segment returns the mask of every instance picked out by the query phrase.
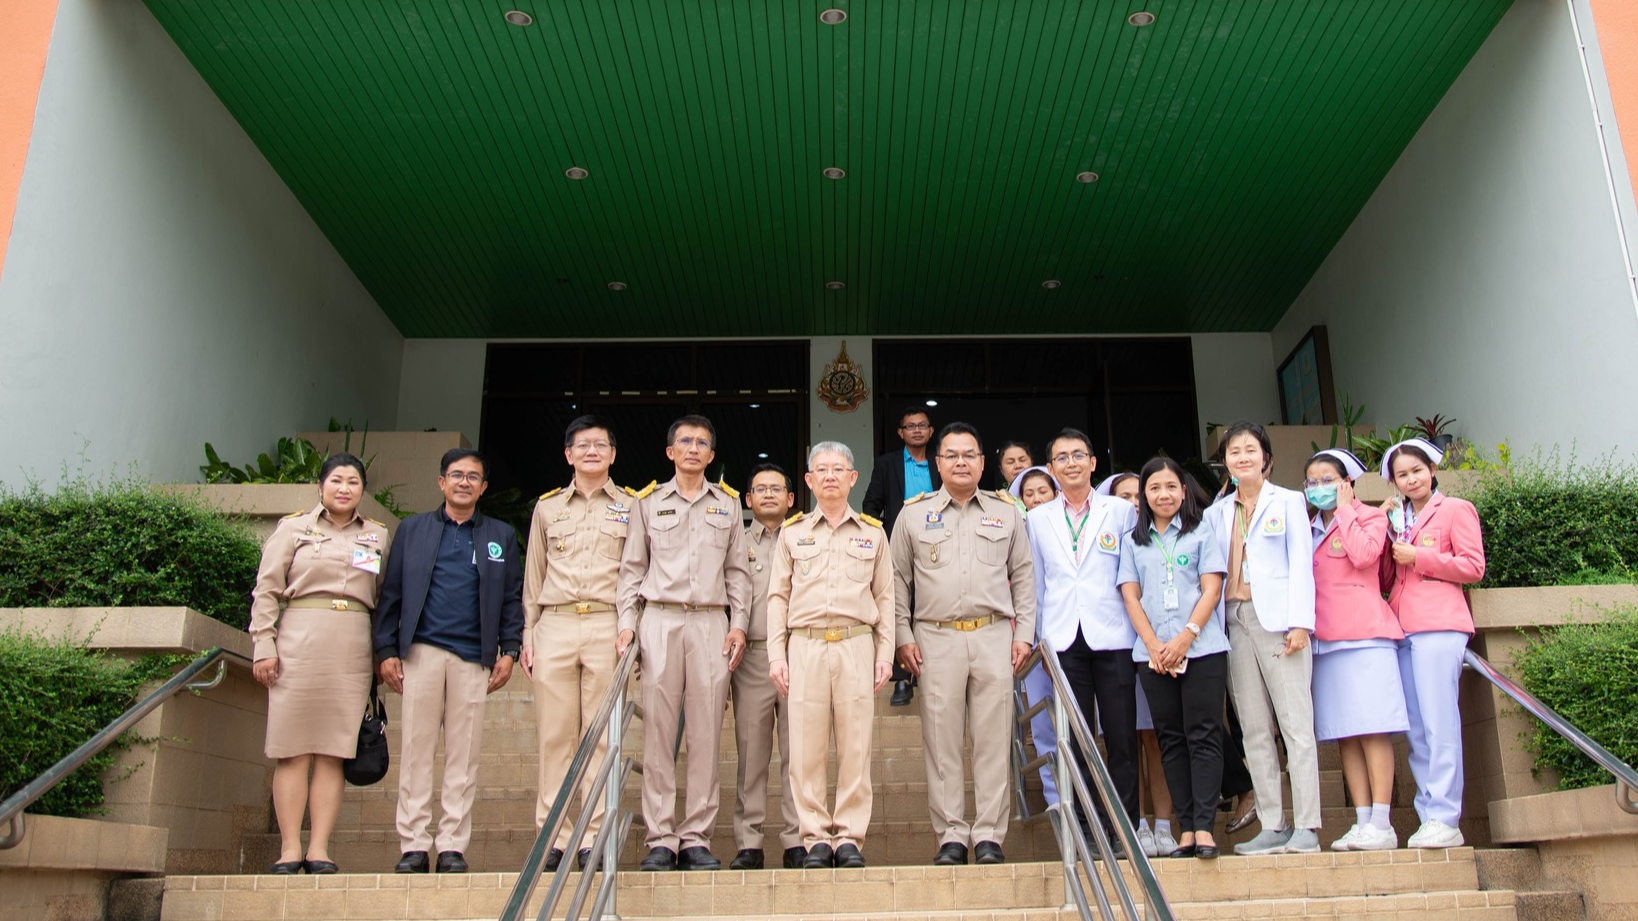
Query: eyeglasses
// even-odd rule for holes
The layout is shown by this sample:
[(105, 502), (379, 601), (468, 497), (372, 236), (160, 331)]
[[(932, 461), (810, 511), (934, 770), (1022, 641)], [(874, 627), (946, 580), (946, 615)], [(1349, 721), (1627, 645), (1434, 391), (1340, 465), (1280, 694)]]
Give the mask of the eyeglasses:
[(775, 496), (783, 494), (787, 491), (785, 487), (781, 485), (760, 485), (754, 487), (750, 490), (753, 495), (762, 496)]
[(611, 443), (607, 441), (596, 441), (594, 442), (578, 442), (572, 445), (571, 450), (576, 453), (584, 453), (590, 450), (595, 449), (600, 452), (606, 452), (612, 447)]
[(707, 439), (697, 439), (685, 436), (677, 439), (673, 444), (684, 449), (694, 448), (696, 447), (701, 450), (710, 450), (711, 446), (711, 442)]
[(810, 472), (818, 476), (824, 476), (833, 474), (839, 476), (844, 475), (854, 469), (847, 466), (831, 466), (828, 465), (811, 468)]
[(1051, 458), (1052, 463), (1059, 465), (1063, 465), (1072, 461), (1076, 463), (1084, 463), (1091, 457), (1090, 453), (1078, 451), (1070, 453), (1063, 453), (1056, 455)]
[(442, 476), (446, 479), (454, 483), (466, 482), (475, 484), (483, 481), (484, 477), (482, 473), (476, 472), (448, 471)]
[(978, 452), (948, 452), (938, 456), (951, 463), (961, 462), (972, 463), (977, 461), (981, 456)]
[(927, 431), (932, 429), (931, 423), (911, 423), (900, 426), (900, 431)]
[(1304, 488), (1311, 488), (1321, 486), (1327, 486), (1339, 484), (1343, 481), (1335, 476), (1327, 476), (1322, 479), (1307, 479), (1303, 481)]

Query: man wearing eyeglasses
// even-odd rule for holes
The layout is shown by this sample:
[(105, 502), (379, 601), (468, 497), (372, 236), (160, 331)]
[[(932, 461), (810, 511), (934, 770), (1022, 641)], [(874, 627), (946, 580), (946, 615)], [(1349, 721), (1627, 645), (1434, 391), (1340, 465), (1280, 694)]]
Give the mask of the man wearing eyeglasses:
[[(569, 485), (546, 492), (536, 504), (531, 525), (523, 596), (525, 620), (520, 664), (532, 685), (537, 727), (538, 767), (537, 829), (545, 823), (589, 721), (606, 696), (615, 666), (617, 579), (629, 521), (640, 494), (614, 485), (608, 474), (617, 452), (613, 430), (603, 418), (586, 414), (571, 421), (565, 433), (564, 456), (574, 475)], [(583, 870), (603, 818), (603, 799), (599, 796), (584, 838), (570, 843), (574, 812), (563, 819), (545, 865), (554, 872), (572, 843)], [(600, 764), (607, 742), (601, 738), (591, 764)], [(581, 797), (588, 795), (593, 777), (588, 771), (580, 787)]]
[[(923, 408), (912, 406), (901, 411), (897, 433), (903, 443), (901, 450), (886, 453), (876, 459), (862, 504), (863, 512), (883, 521), (887, 533), (890, 537), (905, 500), (934, 492), (941, 484), (939, 471), (926, 452), (934, 430), (929, 417)], [(913, 698), (914, 677), (896, 663), (892, 678), (896, 687), (889, 703), (894, 706), (907, 706)], [(915, 599), (909, 599), (912, 609)]]
[[(720, 736), (730, 677), (745, 652), (752, 594), (737, 493), (705, 480), (705, 469), (714, 459), (715, 429), (706, 417), (688, 414), (670, 425), (666, 453), (675, 466), (675, 477), (642, 499), (629, 523), (618, 582), (616, 655), (621, 655), (641, 632), (644, 762), (642, 808), (649, 852), (640, 865), (640, 870), (710, 870), (722, 867), (709, 848), (719, 806)], [(679, 715), (686, 715), (687, 783), (682, 820), (676, 820), (676, 774), (674, 762)]]
[(790, 776), (790, 732), (788, 706), (769, 677), (767, 599), (775, 551), (783, 523), (795, 502), (790, 476), (776, 464), (764, 463), (753, 468), (744, 500), (754, 519), (744, 533), (752, 592), (751, 612), (745, 656), (731, 678), (738, 766), (734, 829), (737, 852), (729, 869), (748, 870), (764, 868), (763, 844), (769, 770), (776, 719), (782, 767), (781, 816), (783, 823), (780, 835), (784, 869), (799, 868), (807, 855), (802, 845)]
[[(1014, 672), (1031, 651), (1036, 605), (1033, 566), (1024, 520), (1009, 493), (979, 491), (984, 464), (981, 441), (973, 426), (957, 422), (946, 425), (939, 436), (936, 458), (943, 486), (931, 495), (908, 501), (891, 540), (895, 573), (898, 659), (911, 673), (922, 676), (924, 740), (930, 816), (940, 843), (934, 865), (966, 865), (970, 849), (979, 864), (1004, 863), (1002, 844), (1008, 827)], [(966, 819), (962, 737), (971, 728), (975, 815)], [(913, 590), (916, 601), (914, 624), (908, 599)]]

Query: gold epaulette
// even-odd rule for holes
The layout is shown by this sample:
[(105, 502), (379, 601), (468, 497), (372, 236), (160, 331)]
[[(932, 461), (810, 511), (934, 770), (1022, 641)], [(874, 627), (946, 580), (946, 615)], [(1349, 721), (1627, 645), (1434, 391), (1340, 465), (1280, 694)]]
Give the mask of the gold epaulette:
[(283, 520), (295, 519), (307, 514), (312, 510), (308, 509), (305, 509), (303, 510), (299, 510), (290, 514), (283, 516)]
[(885, 529), (882, 521), (868, 514), (860, 513), (859, 516), (861, 520), (870, 525), (879, 528)]
[(788, 526), (800, 520), (804, 517), (805, 512), (799, 512), (786, 519), (781, 526)]
[(377, 527), (385, 528), (388, 526), (383, 522), (377, 521), (374, 519), (364, 516), (359, 516), (366, 522)]
[(650, 481), (652, 482), (640, 490), (634, 490), (629, 487), (625, 487), (625, 491), (634, 498), (639, 500), (644, 498), (654, 491), (658, 486), (657, 481)]
[(558, 487), (540, 495), (539, 500), (545, 500), (563, 491), (564, 487)]
[(904, 501), (905, 506), (922, 500), (928, 497), (930, 493), (923, 492), (909, 498)]
[(719, 478), (718, 487), (732, 498), (736, 500), (740, 498), (740, 493), (735, 490), (731, 487), (721, 478)]
[(994, 492), (998, 497), (1012, 504), (1022, 513), (1027, 510), (1021, 499), (1011, 494), (1010, 490), (1004, 489), (998, 489)]

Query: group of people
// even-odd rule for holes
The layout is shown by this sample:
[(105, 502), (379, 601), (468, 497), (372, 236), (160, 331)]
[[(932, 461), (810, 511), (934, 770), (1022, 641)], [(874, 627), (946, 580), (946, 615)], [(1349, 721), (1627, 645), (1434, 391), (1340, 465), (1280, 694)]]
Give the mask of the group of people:
[[(803, 476), (816, 507), (796, 512), (792, 476), (772, 463), (753, 469), (744, 494), (706, 477), (718, 439), (708, 418), (684, 415), (666, 433), (674, 477), (638, 490), (613, 485), (617, 440), (610, 421), (584, 415), (567, 426), (563, 452), (574, 478), (536, 503), (525, 555), (512, 528), (477, 511), (488, 477), (478, 452), (454, 449), (441, 459), (441, 507), (402, 521), (390, 548), (387, 527), (357, 514), (366, 472), (356, 456), (332, 455), (322, 470), (319, 505), (283, 520), (266, 544), (252, 611), (255, 677), (270, 689), (266, 755), (276, 760), (273, 795), (283, 846), (272, 873), (336, 873), (327, 849), (365, 701), (376, 679), (403, 696), (397, 813), (402, 873), (465, 871), (486, 700), (520, 665), (534, 692), (539, 758), (537, 825), (542, 825), (622, 655), (637, 642), (643, 710), (643, 871), (714, 869), (722, 718), (731, 697), (738, 754), (732, 869), (762, 869), (772, 749), (777, 739), (783, 774), (778, 840), (785, 868), (862, 867), (873, 799), (870, 766), (876, 694), (893, 680), (895, 705), (921, 690), (928, 800), (938, 865), (1001, 863), (1008, 824), (1014, 676), (1037, 643), (1050, 645), (1089, 724), (1101, 727), (1110, 773), (1146, 853), (1215, 858), (1212, 828), (1235, 740), (1226, 697), (1243, 731), (1244, 757), (1262, 829), (1237, 854), (1302, 853), (1320, 849), (1316, 739), (1338, 739), (1358, 821), (1333, 849), (1396, 847), (1387, 812), (1393, 769), (1392, 733), (1407, 732), (1423, 825), (1409, 845), (1440, 848), (1460, 844), (1461, 756), (1455, 685), (1471, 621), (1459, 586), (1483, 576), (1483, 549), (1472, 505), (1437, 493), (1438, 450), (1419, 439), (1393, 446), (1382, 467), (1402, 495), (1378, 510), (1356, 500), (1350, 487), (1364, 467), (1346, 451), (1322, 451), (1309, 461), (1305, 494), (1267, 482), (1273, 454), (1261, 426), (1240, 422), (1226, 430), (1221, 455), (1232, 480), (1215, 504), (1175, 461), (1162, 457), (1093, 488), (1097, 459), (1089, 436), (1069, 427), (1056, 434), (1039, 466), (1028, 446), (1012, 442), (997, 454), (1005, 489), (983, 489), (986, 453), (978, 430), (956, 421), (937, 431), (919, 408), (900, 417), (905, 449), (878, 459), (862, 512), (848, 504), (859, 475), (850, 447), (825, 441), (810, 448)], [(582, 868), (604, 816), (598, 802), (581, 841), (564, 822), (549, 852), (548, 870), (574, 852)], [(432, 833), (433, 757), (441, 734), (445, 753), (440, 821)], [(1139, 774), (1148, 748), (1155, 828), (1139, 815)], [(1284, 818), (1276, 737), (1285, 741), (1294, 821)], [(1054, 745), (1049, 719), (1031, 726), (1037, 751)], [(1052, 690), (1036, 668), (1025, 687), (1032, 702)], [(964, 747), (970, 733), (973, 807), (968, 814)], [(687, 752), (681, 815), (674, 751)], [(834, 738), (837, 783), (827, 797), (829, 749)], [(1042, 771), (1048, 801), (1057, 802), (1053, 774)], [(312, 829), (304, 852), (299, 834), (305, 809)]]

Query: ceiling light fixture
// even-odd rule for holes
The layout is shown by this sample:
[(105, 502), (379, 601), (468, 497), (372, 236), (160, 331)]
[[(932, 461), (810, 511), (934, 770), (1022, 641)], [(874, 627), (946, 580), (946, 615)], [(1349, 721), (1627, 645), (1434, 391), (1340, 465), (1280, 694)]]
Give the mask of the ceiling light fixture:
[(1042, 281), (1041, 287), (1048, 290), (1054, 290), (1060, 288), (1062, 283), (1060, 280), (1052, 279)]
[(1127, 19), (1129, 24), (1136, 27), (1142, 27), (1150, 25), (1156, 21), (1156, 17), (1154, 13), (1146, 11), (1139, 11), (1131, 14)]
[(521, 27), (526, 27), (532, 25), (533, 21), (533, 17), (528, 13), (518, 10), (512, 10), (504, 13), (504, 19), (510, 24)]
[(589, 172), (585, 169), (577, 166), (573, 166), (565, 170), (564, 175), (571, 180), (583, 180), (589, 177)]
[(831, 8), (821, 12), (819, 16), (821, 22), (828, 25), (839, 25), (847, 19), (847, 13), (843, 10), (835, 8)]
[(761, 403), (752, 403), (747, 405), (752, 409), (757, 409), (761, 407)]
[(770, 457), (769, 453), (761, 452), (756, 455), (760, 459), (766, 459)]
[(628, 286), (627, 284), (621, 281), (612, 281), (607, 284), (608, 289), (615, 291), (622, 291), (627, 290)]
[(832, 180), (839, 180), (846, 177), (846, 171), (837, 167), (829, 167), (822, 171), (825, 177)]
[(925, 405), (929, 407), (935, 407), (939, 405), (937, 400), (930, 399), (925, 401)]
[(1090, 171), (1079, 172), (1075, 177), (1076, 181), (1085, 184), (1096, 183), (1100, 178), (1098, 173)]
[(837, 280), (825, 282), (825, 288), (834, 291), (843, 290), (846, 286), (844, 282)]

